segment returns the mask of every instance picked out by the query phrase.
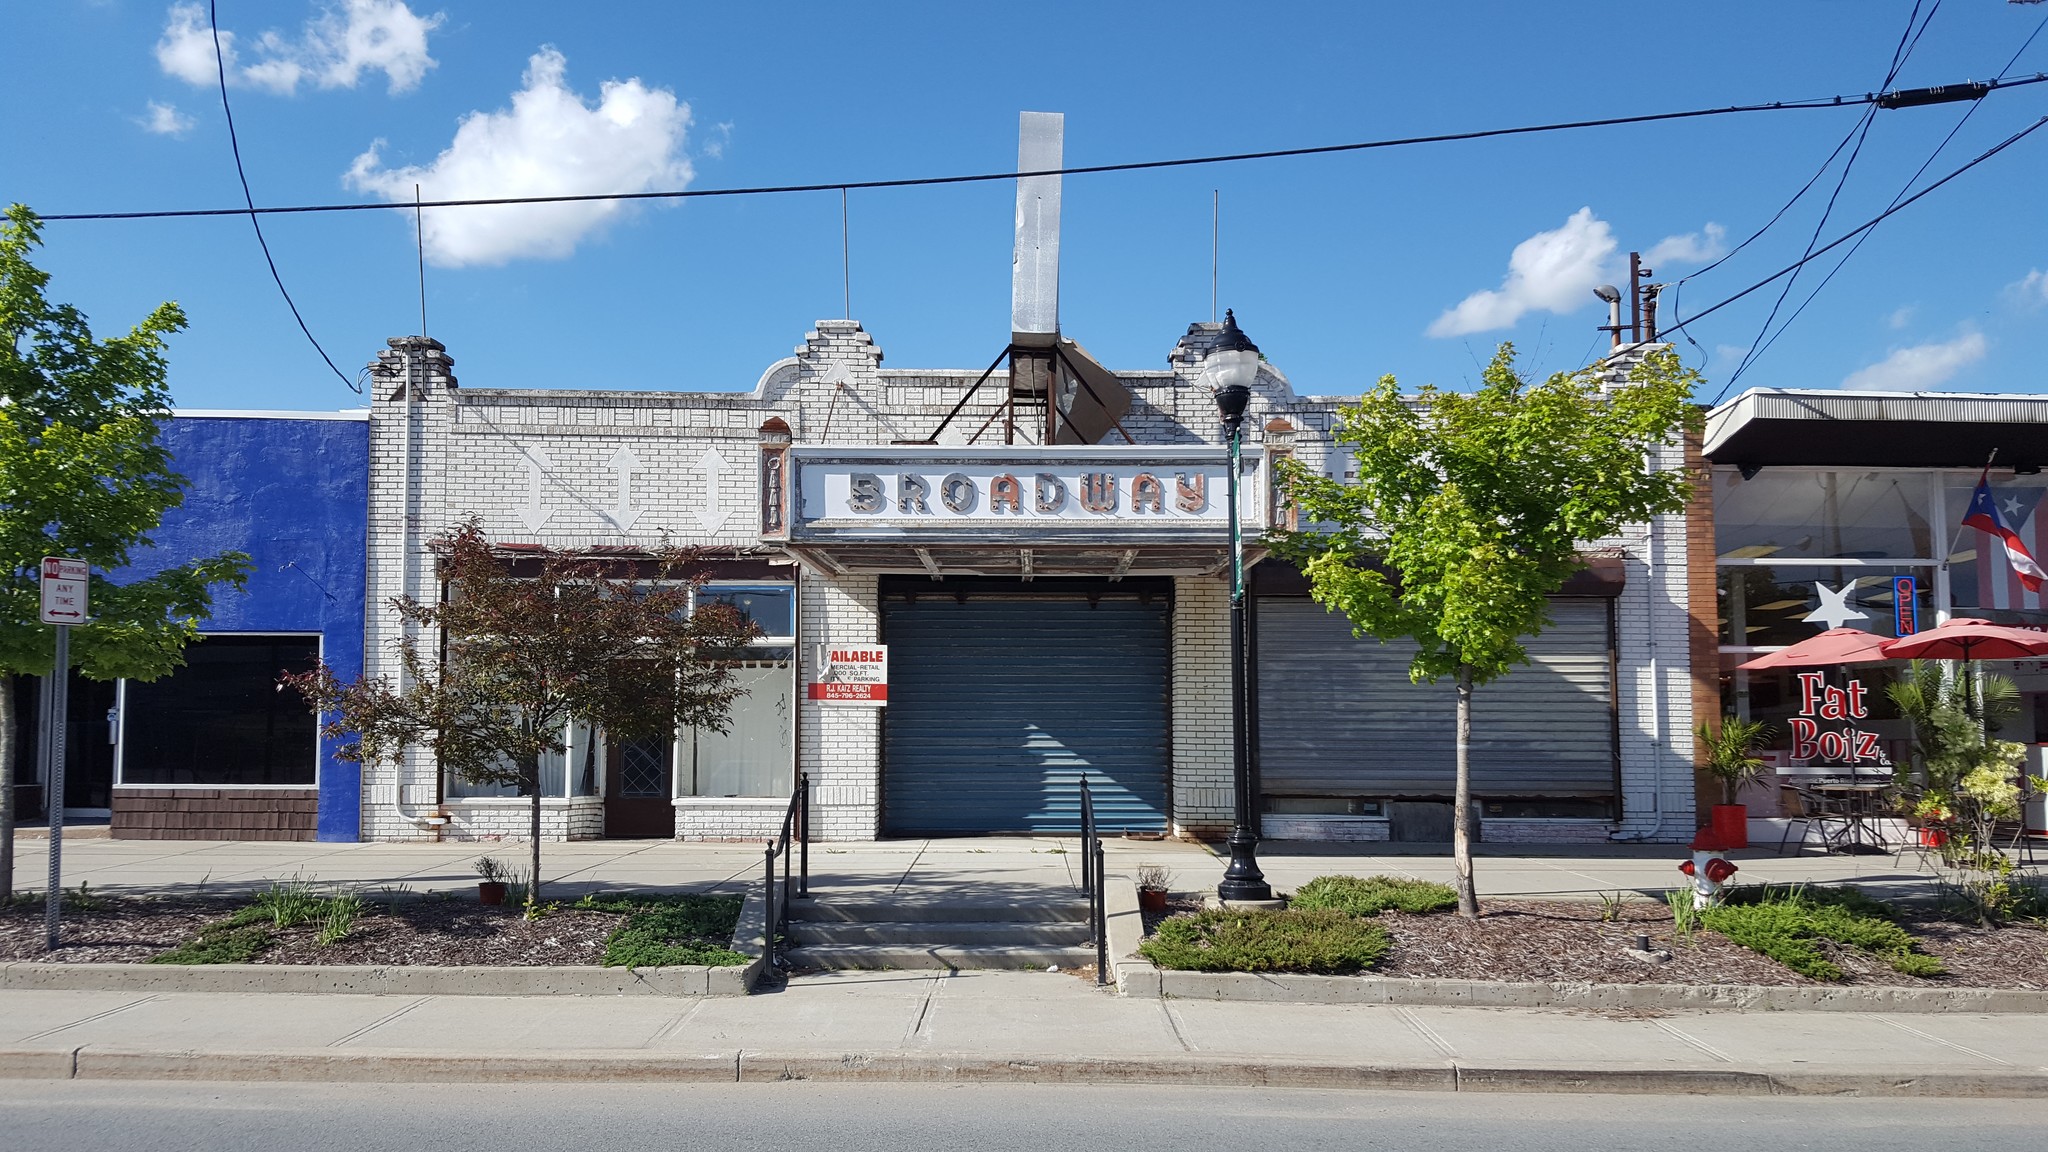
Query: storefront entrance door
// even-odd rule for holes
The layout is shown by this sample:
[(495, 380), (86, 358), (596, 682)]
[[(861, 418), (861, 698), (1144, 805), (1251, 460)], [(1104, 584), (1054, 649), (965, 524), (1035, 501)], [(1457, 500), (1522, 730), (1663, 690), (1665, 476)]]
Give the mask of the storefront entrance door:
[(673, 797), (673, 743), (667, 738), (649, 740), (613, 741), (606, 746), (605, 835), (611, 838), (673, 838), (675, 831)]

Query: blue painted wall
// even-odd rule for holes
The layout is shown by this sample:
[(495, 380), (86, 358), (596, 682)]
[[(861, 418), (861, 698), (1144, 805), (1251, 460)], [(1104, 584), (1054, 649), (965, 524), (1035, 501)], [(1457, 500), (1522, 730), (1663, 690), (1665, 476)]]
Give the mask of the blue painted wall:
[[(164, 432), (177, 470), (189, 481), (184, 501), (152, 535), (154, 549), (138, 553), (131, 573), (142, 574), (228, 549), (251, 555), (254, 564), (244, 591), (216, 588), (212, 616), (200, 626), (206, 631), (321, 633), (323, 658), (345, 682), (363, 670), (368, 459), (367, 420), (265, 416), (176, 416)], [(318, 840), (351, 842), (360, 838), (360, 766), (335, 758), (335, 742), (322, 739), (318, 769)]]

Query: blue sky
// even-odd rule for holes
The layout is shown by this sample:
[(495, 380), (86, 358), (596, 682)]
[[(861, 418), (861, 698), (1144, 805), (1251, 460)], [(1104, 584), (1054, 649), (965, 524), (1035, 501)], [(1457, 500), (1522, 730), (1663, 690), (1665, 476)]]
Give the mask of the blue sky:
[[(1883, 78), (1912, 1), (1383, 4), (605, 4), (371, 0), (222, 0), (241, 150), (259, 205), (437, 196), (802, 183), (1009, 170), (1020, 109), (1066, 112), (1066, 156), (1073, 165), (1257, 150), (1875, 90)], [(1855, 125), (1857, 110), (1758, 114), (1323, 157), (1066, 178), (1061, 327), (1115, 369), (1158, 368), (1188, 322), (1209, 318), (1210, 193), (1222, 197), (1221, 298), (1301, 392), (1355, 394), (1381, 374), (1460, 387), (1504, 338), (1541, 372), (1583, 363), (1605, 314), (1586, 286), (1613, 277), (1629, 251), (1663, 248), (1659, 281), (1689, 273), (1769, 219)], [(494, 218), (431, 211), (426, 320), (468, 386), (744, 389), (842, 302), (838, 195), (812, 193)], [(2048, 321), (2047, 128), (1887, 222), (1737, 385), (2048, 391), (2037, 348)], [(239, 205), (203, 7), (131, 0), (49, 0), (13, 7), (0, 57), (0, 198), (55, 213)], [(164, 298), (181, 301), (193, 324), (172, 346), (172, 385), (181, 406), (333, 410), (358, 403), (303, 339), (269, 279), (246, 219), (49, 223), (40, 262), (103, 331), (127, 326)], [(1006, 343), (1013, 186), (994, 184), (853, 193), (850, 200), (852, 308), (897, 367), (983, 367)], [(313, 332), (350, 377), (391, 337), (420, 328), (411, 215), (377, 212), (267, 219), (271, 249)], [(1913, 50), (1898, 87), (1995, 76), (2048, 9), (1983, 0), (1947, 0)], [(1825, 231), (1828, 238), (1882, 210), (1969, 107), (1881, 111)], [(1682, 288), (1677, 312), (1689, 314), (1788, 264), (1803, 251), (1839, 166), (1760, 241)], [(1993, 93), (1929, 169), (1930, 180), (2048, 112), (2048, 84)], [(1772, 288), (1703, 320), (1683, 350), (1719, 390), (1777, 296)], [(2014, 66), (2015, 75), (2048, 70), (2047, 33)], [(1786, 306), (1795, 307), (1832, 261), (1808, 270)]]

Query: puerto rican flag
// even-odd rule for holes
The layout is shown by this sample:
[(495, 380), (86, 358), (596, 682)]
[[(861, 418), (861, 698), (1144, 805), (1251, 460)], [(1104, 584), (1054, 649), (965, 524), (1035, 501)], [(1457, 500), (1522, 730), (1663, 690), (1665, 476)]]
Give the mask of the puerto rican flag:
[[(2027, 546), (2020, 533), (2001, 520), (1999, 508), (1988, 486), (1988, 470), (1980, 478), (1967, 511), (1961, 522), (1963, 526), (1973, 528), (2002, 541), (2005, 559), (2013, 577), (2018, 580), (2027, 593), (2039, 594), (2048, 575)], [(1982, 571), (1988, 558), (1980, 554), (1979, 565)]]

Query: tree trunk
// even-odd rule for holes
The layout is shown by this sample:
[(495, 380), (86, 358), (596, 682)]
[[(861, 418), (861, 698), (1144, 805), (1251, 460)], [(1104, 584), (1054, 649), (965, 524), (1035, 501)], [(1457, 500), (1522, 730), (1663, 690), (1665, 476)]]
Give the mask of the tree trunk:
[(14, 697), (15, 677), (10, 673), (0, 673), (0, 902), (6, 902), (13, 894), (13, 881), (16, 784), (20, 746), (18, 737)]
[(530, 789), (530, 825), (531, 853), (530, 862), (529, 909), (539, 906), (541, 893), (541, 846), (542, 802), (539, 762), (537, 756), (527, 764), (526, 773)]
[(1454, 866), (1459, 914), (1468, 919), (1478, 919), (1479, 913), (1471, 855), (1472, 827), (1472, 806), (1470, 782), (1470, 763), (1472, 672), (1470, 665), (1460, 665), (1457, 675), (1454, 840)]

